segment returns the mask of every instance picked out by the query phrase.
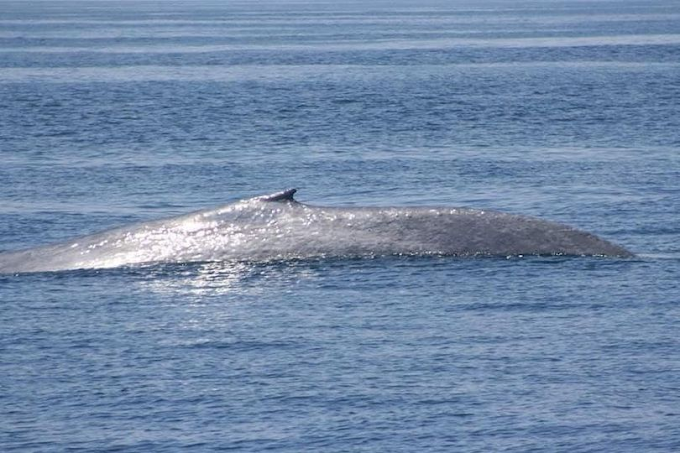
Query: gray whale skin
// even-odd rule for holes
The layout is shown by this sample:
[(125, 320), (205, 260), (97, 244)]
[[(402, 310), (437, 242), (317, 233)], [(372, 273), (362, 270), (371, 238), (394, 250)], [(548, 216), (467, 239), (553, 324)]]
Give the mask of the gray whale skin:
[(16, 273), (105, 268), (154, 263), (176, 263), (239, 260), (260, 261), (303, 258), (398, 255), (504, 256), (535, 255), (557, 255), (631, 257), (633, 253), (594, 235), (558, 223), (500, 212), (462, 208), (430, 207), (330, 207), (312, 206), (297, 202), (293, 197), (296, 188), (274, 194), (243, 200), (214, 209), (199, 211), (177, 217), (135, 224), (73, 239), (65, 242), (23, 250), (0, 253), (0, 273)]

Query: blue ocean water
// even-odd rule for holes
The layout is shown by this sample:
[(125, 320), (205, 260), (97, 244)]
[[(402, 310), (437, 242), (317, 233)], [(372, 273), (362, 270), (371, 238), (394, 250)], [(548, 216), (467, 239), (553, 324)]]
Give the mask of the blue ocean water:
[(555, 258), (472, 259), (395, 257), (256, 263), (206, 263), (0, 276), (0, 451), (69, 451), (488, 452), (668, 452), (680, 450), (680, 79), (680, 3), (670, 0), (356, 2), (273, 1), (253, 2), (4, 1), (0, 1), (0, 250), (47, 243), (132, 222), (174, 215), (296, 186), (301, 201), (327, 205), (468, 206), (536, 216), (573, 225), (624, 245), (639, 255), (635, 259)]

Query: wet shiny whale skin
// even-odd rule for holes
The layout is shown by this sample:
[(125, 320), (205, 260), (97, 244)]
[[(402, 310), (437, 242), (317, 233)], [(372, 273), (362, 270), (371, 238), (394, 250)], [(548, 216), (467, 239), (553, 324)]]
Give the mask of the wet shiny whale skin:
[(177, 263), (234, 260), (268, 260), (395, 255), (506, 256), (531, 255), (560, 255), (630, 257), (632, 252), (592, 234), (558, 223), (522, 216), (493, 211), (444, 207), (323, 207), (299, 203), (293, 198), (296, 188), (274, 194), (242, 200), (215, 209), (203, 210), (176, 217), (131, 225), (77, 238), (60, 243), (23, 250), (0, 253), (0, 273), (13, 273), (102, 268), (158, 263)]

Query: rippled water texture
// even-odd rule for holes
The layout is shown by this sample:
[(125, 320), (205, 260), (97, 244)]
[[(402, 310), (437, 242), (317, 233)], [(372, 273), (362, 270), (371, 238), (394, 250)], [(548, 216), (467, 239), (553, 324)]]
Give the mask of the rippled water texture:
[(0, 1), (0, 251), (36, 246), (133, 223), (178, 215), (296, 186), (300, 202), (328, 206), (462, 206), (534, 216), (571, 225), (627, 247), (636, 258), (538, 257), (485, 258), (417, 257), (315, 258), (184, 263), (0, 276), (0, 451), (153, 451), (552, 452), (668, 452), (680, 450), (680, 286), (680, 225), (680, 8), (675, 1), (381, 2), (216, 2)]

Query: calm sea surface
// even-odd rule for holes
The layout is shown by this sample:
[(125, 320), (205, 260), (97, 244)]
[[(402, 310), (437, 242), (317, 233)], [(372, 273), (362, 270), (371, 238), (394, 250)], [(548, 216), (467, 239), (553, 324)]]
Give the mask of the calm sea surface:
[(633, 259), (553, 258), (471, 259), (439, 258), (388, 258), (255, 263), (193, 263), (136, 268), (0, 276), (0, 450), (4, 452), (126, 451), (354, 452), (680, 452), (680, 3), (676, 1), (327, 1), (266, 1), (260, 2), (0, 1), (0, 250), (28, 247), (138, 221), (169, 216), (291, 187), (300, 187), (299, 201), (329, 205), (439, 205), (490, 208), (565, 222), (624, 245), (640, 255)]

